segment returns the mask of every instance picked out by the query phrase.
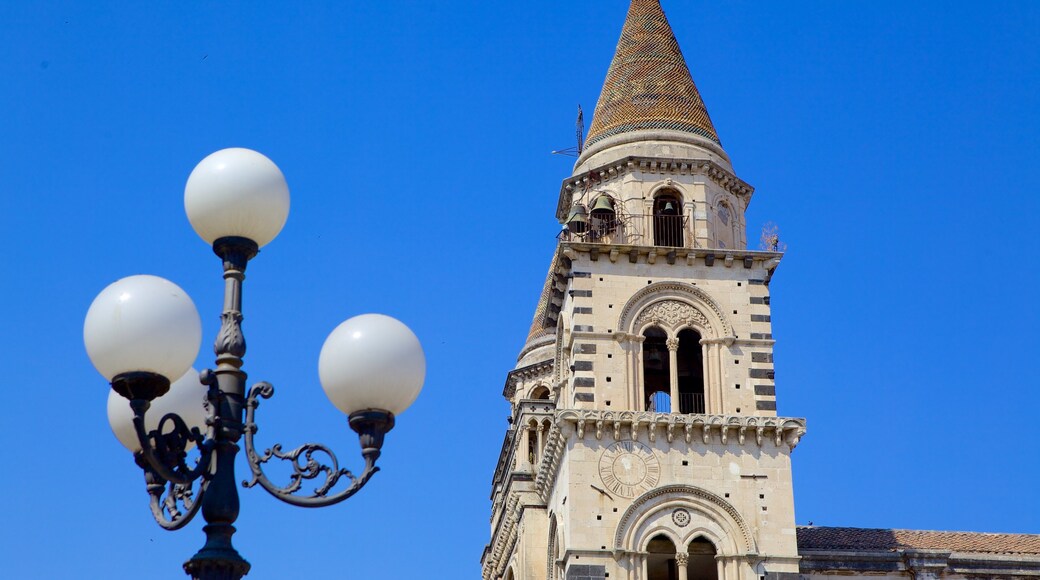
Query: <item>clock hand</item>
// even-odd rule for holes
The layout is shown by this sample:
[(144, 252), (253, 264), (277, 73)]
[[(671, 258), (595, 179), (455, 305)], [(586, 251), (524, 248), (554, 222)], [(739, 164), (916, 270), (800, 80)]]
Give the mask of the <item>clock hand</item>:
[(604, 490), (594, 485), (590, 484), (590, 488), (591, 487), (595, 490), (604, 495), (613, 501), (613, 497), (608, 493)]

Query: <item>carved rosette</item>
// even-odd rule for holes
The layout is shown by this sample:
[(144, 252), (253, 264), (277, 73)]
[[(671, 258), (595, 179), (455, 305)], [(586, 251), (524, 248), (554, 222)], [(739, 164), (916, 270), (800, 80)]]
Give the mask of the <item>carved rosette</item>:
[(672, 515), (672, 519), (675, 524), (680, 527), (684, 527), (688, 525), (692, 519), (690, 514), (687, 510), (682, 508), (678, 508), (673, 511)]
[(706, 329), (711, 328), (707, 317), (701, 312), (689, 304), (676, 300), (664, 300), (652, 304), (643, 310), (636, 319), (635, 328), (640, 328), (648, 323), (677, 330), (684, 326), (694, 326)]

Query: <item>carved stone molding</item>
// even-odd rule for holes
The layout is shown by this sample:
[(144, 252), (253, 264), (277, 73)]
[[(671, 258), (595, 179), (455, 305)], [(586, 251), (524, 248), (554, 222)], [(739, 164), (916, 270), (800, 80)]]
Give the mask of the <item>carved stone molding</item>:
[(734, 436), (740, 446), (754, 444), (760, 447), (770, 440), (777, 447), (786, 444), (792, 451), (806, 432), (805, 420), (800, 418), (764, 417), (737, 415), (680, 414), (631, 411), (616, 411), (567, 409), (557, 411), (554, 431), (564, 423), (572, 425), (579, 440), (591, 435), (600, 441), (605, 437), (612, 437), (615, 441), (624, 438), (637, 439), (644, 436), (651, 441), (655, 441), (659, 433), (663, 432), (669, 443), (680, 437), (688, 444), (692, 443), (696, 436), (707, 445), (716, 439), (723, 444), (729, 443)]
[[(677, 330), (686, 325), (702, 328), (710, 328), (711, 324), (705, 315), (689, 304), (676, 300), (665, 300), (651, 304), (642, 310), (635, 321), (633, 330), (637, 330), (647, 324), (651, 324), (670, 329)], [(678, 348), (678, 340), (670, 339), (665, 343), (673, 350)]]
[(710, 517), (709, 511), (716, 511), (720, 515), (725, 514), (731, 522), (718, 521), (715, 517), (717, 523), (726, 527), (736, 527), (743, 544), (742, 549), (746, 552), (758, 552), (752, 531), (740, 514), (730, 503), (713, 493), (698, 487), (682, 484), (675, 484), (657, 488), (643, 494), (633, 501), (620, 520), (615, 533), (614, 548), (618, 553), (626, 550), (625, 541), (627, 536), (640, 517), (655, 511), (662, 506), (681, 502), (686, 505), (698, 503), (711, 507), (708, 511), (703, 507), (696, 510)]
[[(692, 315), (706, 332), (702, 334), (703, 338), (715, 338), (730, 337), (734, 335), (732, 326), (718, 304), (703, 290), (693, 285), (676, 282), (661, 282), (647, 286), (635, 293), (622, 309), (617, 327), (619, 331), (635, 333), (638, 325), (637, 318), (642, 318), (643, 312), (655, 307), (659, 302), (674, 302), (687, 305), (696, 314)], [(659, 315), (664, 316), (665, 310)], [(696, 319), (698, 313), (700, 318)]]

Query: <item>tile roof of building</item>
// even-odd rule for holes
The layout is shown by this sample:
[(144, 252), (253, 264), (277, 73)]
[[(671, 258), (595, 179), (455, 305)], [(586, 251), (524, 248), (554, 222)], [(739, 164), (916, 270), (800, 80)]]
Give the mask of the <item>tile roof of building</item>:
[(549, 332), (545, 326), (545, 317), (552, 295), (552, 290), (555, 283), (555, 272), (560, 250), (559, 244), (557, 244), (549, 269), (535, 312), (529, 332), (527, 340), (529, 342)]
[(953, 552), (965, 552), (1007, 554), (1040, 554), (1040, 535), (993, 533), (852, 528), (846, 527), (811, 527), (799, 526), (797, 530), (798, 551), (819, 550), (863, 551), (892, 551), (912, 549), (929, 550), (947, 550)]
[(632, 0), (617, 48), (595, 110), (593, 121), (586, 140), (586, 147), (600, 140), (617, 134), (643, 129), (667, 129), (695, 134), (719, 143), (719, 139), (670, 26), (658, 0)]

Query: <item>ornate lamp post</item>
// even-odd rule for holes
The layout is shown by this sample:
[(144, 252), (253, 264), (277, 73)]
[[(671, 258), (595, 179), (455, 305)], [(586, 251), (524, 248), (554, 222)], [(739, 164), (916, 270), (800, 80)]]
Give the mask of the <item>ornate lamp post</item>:
[[(201, 321), (192, 300), (174, 283), (154, 276), (132, 276), (115, 282), (100, 293), (89, 308), (83, 329), (87, 352), (98, 371), (110, 381), (109, 422), (118, 439), (134, 453), (135, 461), (143, 470), (152, 512), (158, 524), (169, 531), (184, 527), (201, 509), (207, 542), (183, 567), (196, 580), (238, 580), (251, 568), (231, 544), (239, 509), (234, 463), (242, 438), (252, 476), (243, 486), (259, 486), (289, 504), (306, 507), (329, 506), (351, 497), (373, 476), (385, 434), (393, 428), (395, 418), (417, 398), (425, 376), (425, 360), (419, 340), (403, 323), (384, 315), (366, 314), (344, 321), (328, 337), (319, 356), (319, 374), (323, 388), (333, 404), (348, 416), (348, 424), (359, 436), (365, 468), (358, 476), (340, 467), (333, 451), (321, 444), (306, 444), (286, 452), (278, 444), (259, 454), (254, 446), (255, 414), (261, 399), (271, 398), (275, 389), (263, 381), (246, 390), (246, 374), (242, 369), (246, 345), (242, 331), (242, 286), (248, 261), (280, 232), (288, 216), (289, 191), (281, 171), (265, 156), (247, 149), (225, 149), (208, 156), (192, 172), (185, 189), (185, 209), (195, 230), (223, 261), (225, 292), (222, 325), (215, 344), (216, 368), (196, 374), (191, 368), (201, 341)], [(263, 466), (273, 459), (290, 461), (293, 472), (286, 486), (278, 486), (265, 476)], [(301, 493), (305, 480), (315, 480), (317, 487), (311, 494)], [(189, 467), (188, 452), (198, 447), (198, 459)], [(314, 457), (325, 453), (328, 465)]]

